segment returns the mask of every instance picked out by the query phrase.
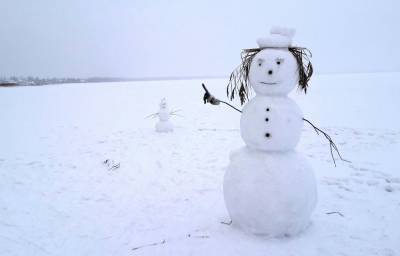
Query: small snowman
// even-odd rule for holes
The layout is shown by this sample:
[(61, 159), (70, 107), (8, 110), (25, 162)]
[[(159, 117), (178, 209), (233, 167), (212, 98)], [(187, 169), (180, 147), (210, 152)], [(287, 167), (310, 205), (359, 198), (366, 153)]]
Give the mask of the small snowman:
[[(227, 89), (228, 96), (231, 100), (238, 95), (243, 105), (248, 100), (242, 111), (235, 109), (241, 112), (240, 129), (241, 136), (246, 145), (230, 153), (230, 162), (225, 172), (223, 187), (225, 203), (233, 225), (247, 232), (268, 237), (279, 237), (296, 235), (308, 227), (310, 223), (310, 217), (316, 205), (317, 199), (317, 193), (316, 180), (312, 169), (306, 158), (294, 149), (299, 141), (304, 120), (312, 125), (317, 132), (322, 131), (305, 119), (300, 108), (288, 95), (296, 86), (305, 92), (313, 72), (312, 66), (309, 60), (310, 52), (305, 48), (292, 46), (292, 39), (295, 33), (294, 29), (276, 27), (271, 30), (268, 36), (257, 40), (259, 48), (245, 49), (242, 53), (242, 64), (231, 74)], [(234, 108), (233, 106), (212, 96), (203, 84), (205, 90), (204, 101), (216, 105), (224, 103)], [(249, 100), (248, 96), (250, 87), (255, 91), (255, 97)], [(336, 147), (327, 134), (323, 133), (329, 140), (336, 151)]]
[(156, 123), (155, 130), (158, 132), (172, 132), (173, 130), (173, 125), (170, 121), (170, 116), (172, 112), (169, 111), (167, 102), (165, 98), (163, 98), (160, 103), (159, 106), (160, 107), (158, 112), (155, 114), (152, 115), (156, 115), (159, 117), (159, 121)]

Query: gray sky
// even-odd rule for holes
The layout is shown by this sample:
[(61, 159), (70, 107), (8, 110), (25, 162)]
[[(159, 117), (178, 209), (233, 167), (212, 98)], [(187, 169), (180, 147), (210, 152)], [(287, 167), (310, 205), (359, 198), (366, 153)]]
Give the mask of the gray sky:
[(240, 61), (240, 52), (242, 48), (256, 47), (256, 38), (267, 34), (272, 25), (281, 25), (294, 27), (298, 30), (293, 42), (299, 45), (308, 47), (313, 53), (313, 64), (317, 73), (346, 72), (400, 71), (399, 29), (400, 19), (398, 14), (400, 5), (398, 0), (308, 1), (289, 1), (285, 0), (273, 1), (213, 1), (209, 0), (193, 1), (72, 0), (0, 0), (1, 19), (0, 28), (0, 76), (19, 75), (31, 75), (45, 77), (76, 77), (99, 76), (144, 77), (177, 76), (227, 76)]

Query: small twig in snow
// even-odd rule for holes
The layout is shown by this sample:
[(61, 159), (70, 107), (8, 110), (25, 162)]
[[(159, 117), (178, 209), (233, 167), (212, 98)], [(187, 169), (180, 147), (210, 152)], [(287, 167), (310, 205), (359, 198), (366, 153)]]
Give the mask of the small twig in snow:
[(157, 242), (153, 243), (140, 246), (132, 248), (132, 250), (136, 250), (146, 247), (161, 245), (166, 243), (166, 240), (165, 239), (160, 242)]
[(207, 235), (191, 235), (190, 233), (186, 236), (190, 238), (192, 237), (193, 238), (209, 238), (209, 236)]
[(337, 214), (341, 216), (342, 217), (343, 217), (345, 216), (341, 213), (337, 211), (333, 211), (335, 212), (327, 212), (326, 214), (330, 215), (331, 214)]
[(114, 160), (107, 159), (103, 161), (103, 164), (107, 166), (108, 168), (109, 166), (108, 170), (114, 170), (120, 168), (120, 163), (115, 163)]
[(221, 221), (220, 223), (226, 225), (231, 225), (232, 224), (232, 220), (231, 220), (228, 222)]
[(114, 170), (120, 168), (120, 163), (116, 164), (115, 164), (110, 167), (109, 170)]

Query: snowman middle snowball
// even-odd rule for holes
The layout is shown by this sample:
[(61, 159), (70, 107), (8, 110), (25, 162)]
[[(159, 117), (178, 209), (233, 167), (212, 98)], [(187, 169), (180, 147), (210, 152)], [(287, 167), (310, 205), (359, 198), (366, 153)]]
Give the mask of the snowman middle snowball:
[(279, 35), (279, 30), (272, 33), (270, 38), (260, 41), (267, 44), (252, 59), (248, 75), (248, 82), (257, 95), (244, 106), (240, 122), (241, 135), (246, 145), (232, 153), (224, 178), (224, 197), (227, 209), (234, 225), (246, 231), (254, 234), (272, 237), (290, 236), (299, 233), (309, 225), (311, 215), (315, 207), (317, 199), (316, 182), (312, 169), (303, 155), (294, 150), (299, 141), (303, 122), (303, 116), (299, 107), (292, 99), (288, 98), (288, 93), (299, 84), (299, 65), (294, 56), (289, 50), (291, 39), (284, 34)]

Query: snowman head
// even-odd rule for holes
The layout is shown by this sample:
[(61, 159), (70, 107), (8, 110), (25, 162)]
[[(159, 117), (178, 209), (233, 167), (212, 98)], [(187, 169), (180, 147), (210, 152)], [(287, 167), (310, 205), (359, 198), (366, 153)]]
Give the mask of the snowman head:
[(256, 40), (260, 48), (246, 49), (242, 51), (242, 64), (235, 70), (231, 74), (227, 89), (228, 96), (232, 101), (237, 94), (243, 104), (248, 98), (249, 90), (250, 85), (258, 95), (286, 95), (298, 85), (300, 89), (306, 91), (308, 86), (308, 82), (312, 75), (313, 69), (310, 61), (311, 53), (305, 48), (291, 46), (293, 36), (295, 32), (293, 29), (279, 28), (272, 28), (270, 36)]
[(299, 77), (296, 59), (295, 58), (288, 49), (283, 49), (267, 48), (262, 50), (254, 56), (251, 63), (248, 77), (250, 85), (257, 94), (266, 95), (286, 95), (295, 88), (298, 83)]
[(166, 109), (168, 107), (167, 103), (166, 98), (162, 98), (159, 105), (160, 107), (160, 109)]

